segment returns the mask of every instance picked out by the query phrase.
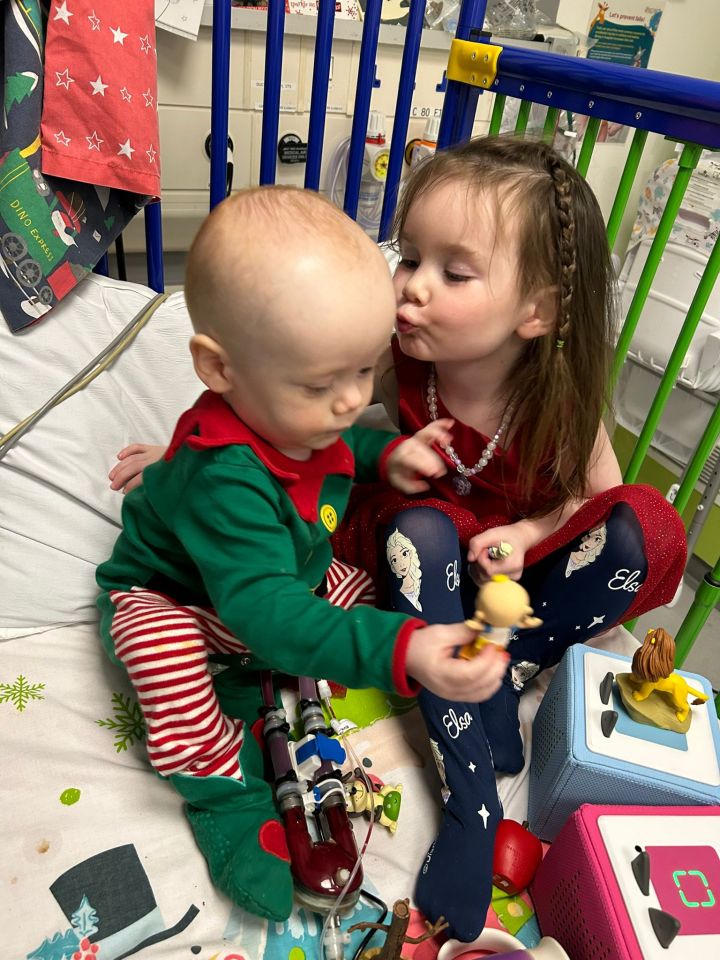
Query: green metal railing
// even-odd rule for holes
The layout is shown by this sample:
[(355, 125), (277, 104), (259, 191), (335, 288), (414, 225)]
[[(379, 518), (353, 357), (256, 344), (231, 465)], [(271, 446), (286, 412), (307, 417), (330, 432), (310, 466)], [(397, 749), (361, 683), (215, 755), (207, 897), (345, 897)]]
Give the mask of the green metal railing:
[(679, 168), (659, 224), (644, 267), (640, 277), (617, 344), (612, 370), (612, 385), (616, 382), (627, 355), (630, 345), (660, 262), (692, 173), (696, 167), (702, 152), (702, 147), (695, 144), (686, 144), (679, 159)]
[(634, 182), (647, 138), (648, 131), (637, 129), (634, 134), (630, 149), (624, 167), (620, 182), (607, 224), (608, 243), (611, 250), (613, 249), (617, 239), (617, 235), (631, 195)]
[[(666, 404), (681, 372), (683, 361), (691, 344), (720, 271), (720, 243), (716, 243), (694, 296), (661, 380), (660, 384), (624, 475), (624, 482), (631, 483), (636, 481), (643, 462), (649, 451), (652, 440), (659, 423)], [(700, 471), (714, 447), (714, 443), (705, 451), (700, 464)], [(683, 510), (678, 506), (679, 513)]]
[(695, 598), (675, 638), (676, 644), (676, 665), (681, 666), (684, 662), (698, 634), (707, 620), (720, 595), (720, 557), (714, 568), (699, 585)]
[(582, 140), (580, 155), (577, 161), (576, 167), (579, 173), (584, 177), (586, 176), (597, 139), (600, 128), (601, 120), (597, 117), (592, 117), (588, 119), (587, 124)]
[(549, 143), (553, 141), (558, 121), (559, 111), (557, 108), (549, 108), (547, 111), (542, 136), (544, 140)]
[(520, 105), (514, 131), (516, 135), (522, 134), (526, 131), (531, 109), (531, 101), (523, 100)]

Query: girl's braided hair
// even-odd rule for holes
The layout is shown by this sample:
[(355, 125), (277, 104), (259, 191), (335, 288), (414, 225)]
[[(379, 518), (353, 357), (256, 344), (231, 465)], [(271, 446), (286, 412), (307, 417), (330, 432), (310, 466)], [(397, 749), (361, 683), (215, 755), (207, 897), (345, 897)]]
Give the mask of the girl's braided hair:
[[(548, 512), (569, 499), (585, 497), (591, 458), (605, 403), (612, 318), (612, 274), (604, 224), (597, 200), (583, 178), (546, 143), (501, 136), (475, 139), (439, 153), (419, 166), (407, 182), (396, 211), (394, 236), (400, 236), (411, 205), (423, 194), (441, 183), (453, 182), (467, 191), (468, 209), (471, 217), (479, 194), (494, 212), (495, 243), (509, 236), (508, 224), (512, 225), (518, 264), (518, 293), (523, 299), (548, 289), (556, 296), (558, 318), (551, 334), (528, 340), (507, 380), (505, 402), (514, 409), (509, 430), (520, 451), (520, 486), (524, 499), (541, 486)], [(478, 230), (487, 228), (486, 220), (478, 221)]]
[(559, 241), (559, 256), (560, 270), (558, 300), (558, 321), (556, 347), (562, 350), (570, 330), (575, 279), (577, 269), (576, 258), (576, 233), (574, 213), (571, 191), (571, 182), (563, 165), (553, 163), (553, 158), (550, 158), (550, 173), (554, 184), (557, 215), (560, 224)]

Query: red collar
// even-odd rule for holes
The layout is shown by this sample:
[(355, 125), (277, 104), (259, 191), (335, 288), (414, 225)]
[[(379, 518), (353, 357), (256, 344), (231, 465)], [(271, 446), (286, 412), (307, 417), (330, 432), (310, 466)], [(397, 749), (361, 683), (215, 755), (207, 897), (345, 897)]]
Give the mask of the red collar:
[(186, 443), (192, 449), (199, 450), (232, 445), (248, 445), (266, 468), (285, 488), (301, 518), (313, 523), (318, 521), (318, 500), (325, 477), (331, 474), (353, 477), (355, 470), (354, 455), (342, 438), (324, 450), (314, 451), (308, 461), (299, 461), (286, 456), (266, 442), (242, 421), (220, 395), (206, 390), (193, 407), (183, 413), (178, 422), (171, 442), (164, 456), (164, 460), (171, 460), (182, 444)]

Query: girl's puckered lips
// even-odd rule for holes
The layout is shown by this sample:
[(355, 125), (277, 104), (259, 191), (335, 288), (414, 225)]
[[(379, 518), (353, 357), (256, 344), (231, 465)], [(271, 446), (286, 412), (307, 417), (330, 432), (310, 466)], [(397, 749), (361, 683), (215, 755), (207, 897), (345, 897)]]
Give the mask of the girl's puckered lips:
[(412, 323), (400, 315), (397, 315), (396, 320), (396, 329), (399, 334), (404, 334), (411, 333), (418, 329), (417, 325)]

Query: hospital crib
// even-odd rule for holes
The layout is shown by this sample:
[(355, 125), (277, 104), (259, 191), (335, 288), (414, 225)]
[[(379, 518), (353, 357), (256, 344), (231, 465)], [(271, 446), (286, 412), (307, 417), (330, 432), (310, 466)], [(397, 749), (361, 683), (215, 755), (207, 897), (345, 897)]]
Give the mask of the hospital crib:
[[(479, 96), (493, 96), (490, 133), (499, 133), (508, 97), (521, 102), (514, 128), (517, 135), (525, 133), (533, 103), (547, 107), (542, 137), (552, 139), (561, 110), (589, 117), (575, 166), (586, 176), (603, 119), (634, 128), (634, 133), (607, 224), (608, 246), (614, 247), (628, 202), (637, 190), (636, 176), (650, 130), (682, 145), (678, 172), (619, 334), (612, 367), (613, 385), (619, 378), (687, 187), (704, 148), (720, 149), (720, 83), (496, 44), (482, 29), (487, 0), (463, 0), (446, 72), (447, 82), (437, 147), (441, 149), (470, 137)], [(720, 271), (720, 249), (717, 242), (705, 267), (624, 474), (625, 483), (636, 481)], [(400, 182), (423, 26), (425, 0), (412, 0), (409, 10), (378, 240), (388, 239)], [(226, 194), (230, 59), (231, 0), (213, 0), (213, 40), (210, 207), (220, 202)], [(365, 139), (374, 79), (382, 0), (366, 0), (343, 207), (352, 218), (357, 216)], [(266, 48), (259, 183), (275, 183), (280, 104), (285, 10), (284, 0), (268, 0)], [(304, 187), (319, 190), (335, 11), (335, 0), (319, 0)], [(678, 666), (682, 665), (720, 595), (720, 557), (703, 580), (676, 638)], [(687, 512), (692, 494), (720, 436), (720, 404), (719, 400), (686, 467), (673, 503), (681, 515)], [(146, 210), (149, 285), (158, 291), (163, 289), (161, 217), (157, 203)]]

